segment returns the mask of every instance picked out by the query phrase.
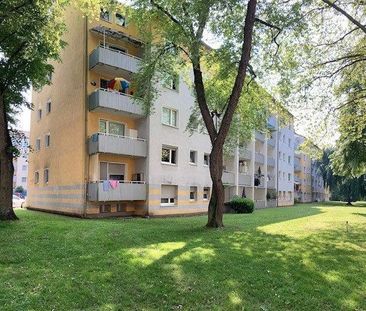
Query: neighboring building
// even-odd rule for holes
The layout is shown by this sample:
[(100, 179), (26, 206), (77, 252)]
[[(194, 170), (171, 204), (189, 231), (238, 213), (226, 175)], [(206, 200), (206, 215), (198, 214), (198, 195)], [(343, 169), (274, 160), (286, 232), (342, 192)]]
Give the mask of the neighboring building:
[(312, 160), (311, 163), (312, 186), (312, 201), (315, 202), (321, 202), (326, 200), (327, 198), (327, 191), (324, 186), (324, 181), (318, 170), (319, 168), (317, 162)]
[(24, 135), (25, 139), (22, 143), (22, 146), (20, 146), (20, 153), (19, 157), (15, 158), (13, 161), (14, 170), (13, 183), (13, 189), (14, 189), (20, 186), (25, 190), (27, 190), (28, 167), (28, 154), (29, 136), (29, 132), (24, 132)]
[(295, 134), (295, 163), (294, 167), (295, 179), (294, 187), (295, 191), (295, 200), (299, 202), (312, 202), (312, 160), (308, 155), (303, 152), (299, 150), (300, 145), (303, 144), (306, 138), (298, 134)]
[(277, 173), (276, 153), (277, 147), (277, 121), (275, 117), (270, 117), (268, 121), (268, 134), (257, 132), (254, 133), (253, 140), (248, 143), (242, 145), (235, 148), (232, 156), (226, 158), (224, 162), (224, 169), (223, 180), (225, 187), (225, 200), (229, 201), (234, 195), (245, 196), (254, 200), (256, 208), (272, 207), (277, 206), (276, 197)]

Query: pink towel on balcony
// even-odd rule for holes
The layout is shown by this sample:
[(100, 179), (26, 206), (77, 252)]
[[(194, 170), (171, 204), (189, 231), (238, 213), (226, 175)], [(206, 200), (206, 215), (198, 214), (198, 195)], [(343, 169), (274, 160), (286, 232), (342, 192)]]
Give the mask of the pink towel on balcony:
[(110, 185), (112, 189), (116, 189), (118, 185), (118, 181), (116, 180), (109, 180)]

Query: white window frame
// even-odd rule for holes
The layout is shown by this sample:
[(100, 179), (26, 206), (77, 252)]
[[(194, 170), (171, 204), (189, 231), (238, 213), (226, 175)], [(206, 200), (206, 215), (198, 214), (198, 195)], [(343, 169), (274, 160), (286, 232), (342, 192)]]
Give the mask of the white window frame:
[(52, 105), (52, 101), (49, 99), (46, 103), (46, 114), (47, 116), (50, 112), (51, 114)]
[(102, 19), (101, 12), (103, 9), (104, 8), (100, 8), (99, 19), (106, 22), (111, 23), (112, 23), (112, 16), (110, 11), (106, 10), (105, 11), (107, 14), (108, 12), (108, 20), (103, 18)]
[[(99, 118), (98, 127), (98, 133), (104, 134), (106, 135), (110, 135), (122, 137), (127, 137), (126, 135), (128, 128), (127, 129), (127, 124), (123, 122), (111, 120), (108, 120), (103, 118)], [(124, 126), (124, 135), (111, 134), (110, 132), (109, 125), (110, 123), (114, 123), (121, 124)], [(105, 121), (106, 123), (106, 133), (101, 132), (100, 127), (100, 121)]]
[[(49, 183), (49, 168), (45, 168), (44, 171), (44, 183), (47, 184)], [(46, 170), (47, 172), (47, 181), (46, 178)]]
[[(189, 153), (189, 164), (197, 166), (197, 164), (198, 152), (195, 150), (190, 150)], [(191, 161), (191, 153), (195, 154), (194, 155), (194, 162)]]
[(38, 170), (34, 172), (34, 182), (35, 184), (39, 184), (40, 179), (40, 175)]
[[(211, 191), (210, 187), (204, 187), (203, 190), (203, 199), (204, 201), (208, 201), (210, 199), (210, 195)], [(205, 199), (206, 189), (207, 191), (207, 196)]]
[[(163, 86), (168, 89), (177, 92), (179, 92), (179, 83), (180, 78), (178, 74), (174, 75), (168, 75), (170, 76), (165, 79), (164, 78)], [(175, 89), (173, 86), (175, 81)]]
[[(161, 162), (162, 164), (171, 165), (177, 165), (178, 159), (178, 148), (176, 147), (164, 145), (162, 145), (161, 152)], [(163, 149), (168, 149), (169, 151), (169, 162), (167, 162), (163, 161), (162, 157), (162, 153)], [(175, 163), (172, 162), (172, 151), (175, 151)]]
[[(204, 153), (203, 161), (203, 165), (207, 167), (209, 166), (210, 160), (210, 154), (208, 153)], [(205, 156), (207, 156), (208, 163), (206, 165), (205, 160)]]
[[(194, 202), (198, 200), (198, 187), (196, 186), (190, 186), (189, 196), (189, 200), (190, 202)], [(192, 200), (191, 196), (191, 192), (192, 193), (194, 194), (194, 198)], [(195, 189), (193, 190), (195, 191), (191, 191), (191, 188)]]
[[(127, 18), (126, 14), (123, 14), (119, 12), (115, 12), (114, 17), (116, 25), (118, 25), (118, 26), (126, 28), (128, 23), (127, 22)], [(124, 25), (120, 25), (122, 24), (117, 23), (117, 14), (118, 14), (124, 17)]]
[[(176, 204), (176, 199), (174, 198), (163, 198), (162, 196), (160, 204), (162, 206), (175, 206)], [(162, 201), (163, 199), (167, 199), (168, 201), (168, 203), (163, 203)]]
[[(45, 148), (49, 148), (50, 146), (51, 141), (50, 138), (50, 133), (46, 133), (48, 134), (45, 134)], [(47, 137), (49, 138), (48, 141), (48, 145), (47, 142)]]
[[(178, 111), (179, 110), (168, 107), (162, 107), (161, 121), (163, 125), (169, 126), (171, 127), (178, 128)], [(164, 111), (164, 109), (169, 110), (169, 123), (165, 123), (163, 119)], [(176, 124), (172, 124), (172, 119), (173, 121), (172, 115), (174, 111), (175, 113), (175, 118)]]
[[(35, 147), (35, 151), (40, 151), (41, 149), (41, 139), (39, 136), (36, 140)], [(36, 143), (39, 142), (39, 144)]]

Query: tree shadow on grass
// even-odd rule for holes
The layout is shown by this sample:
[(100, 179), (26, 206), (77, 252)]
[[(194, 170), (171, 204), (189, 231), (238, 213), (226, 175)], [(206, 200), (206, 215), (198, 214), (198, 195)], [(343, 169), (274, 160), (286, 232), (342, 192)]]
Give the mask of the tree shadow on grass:
[(0, 301), (6, 310), (41, 309), (130, 310), (249, 310), (354, 310), (366, 308), (365, 257), (364, 228), (354, 228), (350, 233), (340, 229), (323, 231), (300, 238), (277, 234), (268, 234), (258, 227), (319, 215), (321, 211), (316, 208), (294, 208), (259, 211), (252, 215), (230, 215), (226, 217), (227, 228), (223, 230), (207, 230), (202, 227), (204, 217), (128, 221), (85, 221), (62, 220), (59, 216), (45, 217), (41, 221), (31, 220), (32, 228), (24, 228), (28, 224), (24, 221), (17, 232), (9, 231), (5, 232), (12, 241), (12, 247), (7, 255), (0, 254)]

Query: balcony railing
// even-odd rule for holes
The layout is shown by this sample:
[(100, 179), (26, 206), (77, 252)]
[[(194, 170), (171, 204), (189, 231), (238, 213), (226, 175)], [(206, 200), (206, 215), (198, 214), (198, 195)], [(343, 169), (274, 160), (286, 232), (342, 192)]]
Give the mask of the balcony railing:
[(232, 185), (235, 184), (235, 178), (234, 173), (230, 172), (226, 172), (224, 171), (223, 173), (222, 180), (224, 184), (228, 184)]
[(102, 89), (98, 89), (89, 96), (89, 110), (92, 111), (112, 113), (116, 113), (133, 117), (138, 118), (144, 116), (142, 109), (140, 105), (134, 103), (132, 96), (115, 91), (104, 89), (100, 88)]
[(122, 155), (126, 155), (140, 157), (147, 157), (147, 143), (145, 139), (123, 136), (101, 133), (96, 133), (91, 136), (89, 140), (89, 154), (101, 153), (105, 153)]
[(256, 141), (257, 140), (264, 142), (265, 140), (265, 135), (262, 133), (256, 131), (255, 134)]
[(267, 165), (272, 167), (276, 167), (275, 166), (276, 163), (274, 158), (272, 157), (268, 157), (267, 160)]
[(252, 152), (249, 150), (243, 147), (240, 147), (239, 152), (239, 158), (241, 159), (250, 160), (252, 157)]
[(112, 74), (115, 76), (120, 73), (137, 73), (140, 62), (140, 58), (134, 56), (117, 50), (106, 47), (97, 47), (91, 54), (89, 58), (89, 69), (100, 70), (100, 71)]
[(255, 155), (255, 162), (262, 164), (264, 164), (264, 154), (260, 153), (261, 152), (256, 152)]
[(105, 202), (112, 201), (138, 201), (147, 199), (147, 191), (145, 182), (125, 181), (118, 181), (115, 188), (112, 188), (108, 181), (99, 181), (97, 182), (92, 182), (88, 184), (88, 197), (89, 201), (101, 201)]
[(251, 176), (246, 174), (240, 173), (238, 177), (239, 181), (239, 185), (244, 186), (252, 186), (252, 178)]

